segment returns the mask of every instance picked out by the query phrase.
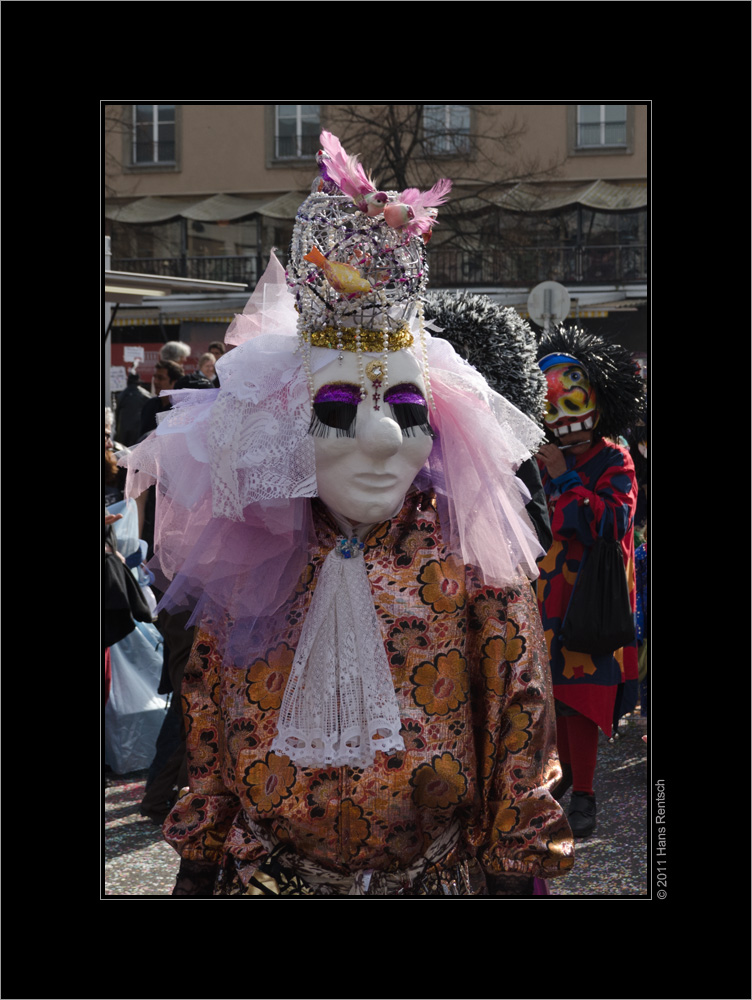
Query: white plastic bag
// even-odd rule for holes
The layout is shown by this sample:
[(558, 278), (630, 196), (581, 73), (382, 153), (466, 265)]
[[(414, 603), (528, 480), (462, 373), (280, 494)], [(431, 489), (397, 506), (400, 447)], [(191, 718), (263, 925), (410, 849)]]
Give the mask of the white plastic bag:
[(107, 514), (122, 514), (122, 518), (112, 524), (117, 541), (119, 552), (126, 558), (139, 549), (138, 514), (136, 501), (130, 498), (111, 505), (106, 508)]
[(105, 760), (115, 773), (121, 774), (148, 768), (154, 756), (157, 737), (165, 716), (166, 697), (157, 693), (163, 665), (163, 639), (157, 628), (151, 623), (136, 622), (136, 627), (130, 634), (110, 648), (112, 678), (110, 692), (104, 715)]
[[(138, 538), (138, 510), (135, 500), (130, 498), (111, 505), (106, 508), (108, 514), (122, 514), (122, 519), (113, 523), (113, 530), (117, 539), (118, 551), (129, 561), (130, 571), (142, 589), (144, 598), (155, 619), (157, 600), (151, 588), (154, 579), (153, 575), (145, 566), (147, 551), (147, 542)], [(140, 561), (136, 566), (132, 566), (132, 559), (137, 553), (140, 557)]]

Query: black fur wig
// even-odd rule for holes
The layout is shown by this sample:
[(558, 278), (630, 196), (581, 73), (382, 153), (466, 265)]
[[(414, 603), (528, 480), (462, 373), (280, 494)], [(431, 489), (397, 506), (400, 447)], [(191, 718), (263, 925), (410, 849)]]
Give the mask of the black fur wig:
[(535, 333), (513, 308), (500, 306), (487, 295), (464, 292), (456, 293), (441, 291), (428, 293), (424, 303), (424, 318), (431, 321), (441, 330), (431, 331), (435, 336), (447, 340), (457, 352), (484, 376), (491, 387), (542, 428), (546, 394), (546, 380), (537, 363)]
[(552, 332), (543, 335), (537, 349), (537, 357), (539, 361), (548, 354), (568, 354), (577, 359), (586, 371), (591, 385), (595, 391), (598, 410), (601, 415), (596, 430), (596, 436), (614, 438), (620, 435), (626, 436), (639, 420), (645, 420), (645, 389), (638, 365), (628, 350), (577, 327), (566, 328), (562, 326)]

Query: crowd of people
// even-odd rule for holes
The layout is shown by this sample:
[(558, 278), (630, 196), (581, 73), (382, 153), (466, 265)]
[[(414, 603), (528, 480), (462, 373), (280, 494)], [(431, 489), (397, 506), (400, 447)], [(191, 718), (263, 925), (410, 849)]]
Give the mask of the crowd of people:
[[(180, 344), (166, 344), (149, 394), (130, 380), (115, 413), (115, 443), (106, 437), (107, 488), (136, 501), (165, 653), (159, 692), (173, 694), (150, 761), (142, 814), (157, 822), (181, 858), (174, 896), (546, 896), (548, 880), (566, 876), (575, 861), (575, 842), (598, 828), (594, 785), (599, 731), (609, 738), (621, 715), (647, 705), (645, 382), (628, 351), (574, 326), (536, 334), (516, 313), (478, 295), (434, 295), (426, 289), (425, 244), (451, 186), (442, 180), (429, 192), (381, 193), (333, 136), (323, 132), (319, 175), (298, 214), (287, 273), (274, 258), (242, 315), (233, 320), (219, 360), (211, 346), (188, 381), (180, 368)], [(586, 608), (600, 641), (571, 630), (603, 549), (609, 600)], [(609, 646), (611, 618), (624, 611), (634, 627)]]
[[(156, 429), (158, 416), (172, 409), (170, 392), (185, 389), (205, 389), (219, 387), (213, 363), (227, 351), (223, 343), (214, 341), (200, 358), (195, 371), (187, 373), (184, 366), (191, 355), (190, 345), (179, 341), (169, 341), (162, 348), (149, 383), (143, 383), (139, 375), (137, 362), (128, 372), (126, 388), (115, 396), (115, 409), (105, 408), (105, 451), (104, 474), (105, 506), (105, 552), (108, 569), (105, 579), (105, 704), (109, 702), (112, 677), (112, 647), (131, 635), (141, 622), (151, 622), (159, 635), (160, 674), (153, 693), (167, 697), (168, 706), (152, 747), (144, 747), (144, 753), (151, 754), (141, 814), (161, 824), (175, 800), (175, 790), (187, 783), (184, 727), (180, 699), (182, 672), (190, 652), (192, 633), (186, 630), (187, 615), (171, 615), (156, 608), (151, 574), (145, 569), (154, 552), (155, 489), (146, 490), (135, 502), (139, 546), (127, 560), (118, 544), (118, 524), (124, 517), (120, 512), (125, 502), (126, 469), (118, 465), (116, 456), (126, 454)], [(140, 737), (148, 741), (155, 733), (144, 727)], [(139, 762), (142, 758), (123, 754), (118, 759)], [(141, 570), (142, 586), (133, 585), (132, 579)]]

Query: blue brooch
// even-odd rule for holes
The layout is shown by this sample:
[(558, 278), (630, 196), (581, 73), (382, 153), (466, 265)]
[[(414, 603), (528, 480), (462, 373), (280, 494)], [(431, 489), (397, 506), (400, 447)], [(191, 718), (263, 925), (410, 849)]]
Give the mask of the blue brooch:
[(358, 554), (364, 547), (364, 543), (358, 540), (354, 535), (351, 540), (344, 537), (339, 538), (337, 542), (337, 546), (340, 553), (343, 558), (348, 559)]

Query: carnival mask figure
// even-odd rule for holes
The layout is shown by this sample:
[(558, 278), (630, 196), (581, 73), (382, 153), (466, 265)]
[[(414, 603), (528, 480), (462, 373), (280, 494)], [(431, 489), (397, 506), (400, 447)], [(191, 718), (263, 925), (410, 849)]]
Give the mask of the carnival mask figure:
[(334, 359), (315, 374), (311, 432), (314, 437), (316, 476), (319, 496), (333, 512), (348, 519), (353, 525), (368, 525), (393, 516), (401, 507), (408, 489), (430, 455), (433, 445), (433, 433), (430, 426), (426, 388), (418, 361), (407, 350), (390, 357), (388, 370), (390, 383), (383, 394), (379, 391), (385, 379), (380, 358), (369, 361), (366, 367), (366, 395), (361, 397), (357, 358), (350, 352), (341, 360)]
[(550, 440), (564, 443), (567, 435), (584, 434), (595, 441), (603, 437), (615, 438), (632, 425), (643, 409), (643, 389), (639, 371), (629, 351), (581, 328), (563, 326), (543, 336), (538, 349), (538, 362), (547, 382), (546, 407), (543, 420)]
[[(594, 783), (598, 753), (599, 730), (610, 739), (614, 720), (629, 709), (630, 692), (636, 691), (637, 655), (634, 644), (627, 642), (619, 649), (602, 649), (603, 638), (620, 607), (628, 626), (634, 609), (634, 518), (637, 500), (637, 487), (632, 456), (616, 441), (642, 418), (643, 391), (638, 367), (627, 349), (578, 328), (560, 328), (543, 336), (538, 349), (539, 364), (548, 384), (545, 423), (549, 442), (541, 446), (538, 455), (554, 539), (539, 568), (538, 597), (546, 636), (557, 711), (558, 744), (565, 776), (553, 792), (559, 800), (572, 787), (568, 816), (574, 837), (586, 837), (596, 831), (597, 812)], [(565, 626), (579, 600), (584, 600), (584, 616), (597, 637), (567, 637)], [(618, 543), (624, 570), (618, 557), (610, 566), (610, 577), (597, 562), (597, 545), (605, 539)], [(595, 565), (599, 568), (594, 590), (601, 603), (587, 602), (586, 572)], [(614, 596), (626, 581), (631, 606), (619, 605)]]
[(547, 384), (547, 401), (544, 419), (546, 428), (552, 432), (554, 436), (559, 437), (563, 434), (593, 428), (598, 421), (597, 404), (594, 391), (589, 381), (587, 373), (576, 359), (555, 355), (541, 360), (541, 369), (545, 373)]
[(571, 448), (573, 454), (581, 454), (589, 448), (593, 440), (592, 430), (597, 426), (600, 414), (597, 409), (597, 400), (586, 371), (576, 358), (567, 355), (553, 354), (540, 360), (540, 367), (546, 378), (547, 388), (544, 426), (549, 436), (563, 449)]
[[(131, 494), (156, 481), (159, 489), (155, 564), (168, 611), (190, 608), (197, 633), (183, 697), (194, 769), (190, 786), (165, 822), (165, 835), (183, 857), (175, 895), (520, 895), (522, 881), (532, 893), (532, 876), (563, 874), (572, 864), (571, 837), (562, 812), (546, 791), (558, 777), (544, 639), (530, 585), (543, 551), (524, 508), (531, 496), (515, 474), (543, 439), (542, 428), (498, 393), (445, 342), (425, 329), (422, 310), (427, 280), (426, 244), (451, 184), (441, 180), (429, 191), (381, 192), (333, 135), (323, 132), (320, 174), (298, 212), (286, 272), (274, 256), (243, 313), (234, 318), (225, 340), (234, 347), (217, 362), (220, 389), (173, 395), (174, 406), (154, 434), (127, 458)], [(512, 729), (516, 754), (497, 753)], [(495, 891), (508, 870), (515, 891)]]

